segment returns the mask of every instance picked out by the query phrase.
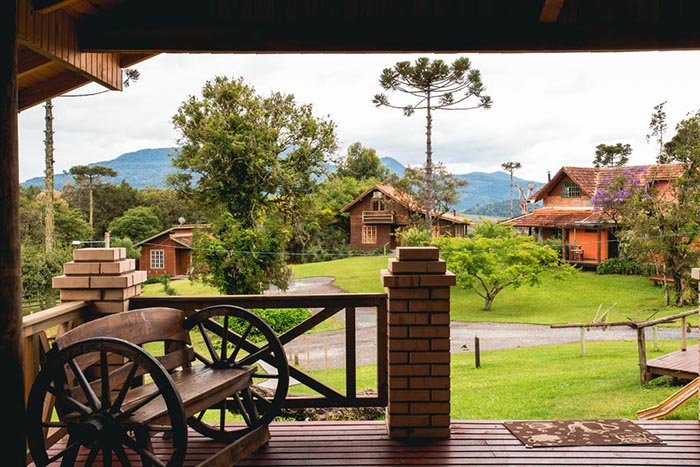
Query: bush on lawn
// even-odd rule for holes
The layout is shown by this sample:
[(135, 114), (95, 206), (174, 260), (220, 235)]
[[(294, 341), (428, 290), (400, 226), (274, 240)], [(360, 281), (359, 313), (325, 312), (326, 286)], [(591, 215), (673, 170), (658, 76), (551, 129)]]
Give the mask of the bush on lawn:
[(622, 275), (640, 275), (647, 276), (656, 274), (656, 268), (651, 264), (641, 264), (630, 259), (622, 258), (611, 258), (600, 264), (597, 268), (597, 273), (601, 275), (615, 274)]

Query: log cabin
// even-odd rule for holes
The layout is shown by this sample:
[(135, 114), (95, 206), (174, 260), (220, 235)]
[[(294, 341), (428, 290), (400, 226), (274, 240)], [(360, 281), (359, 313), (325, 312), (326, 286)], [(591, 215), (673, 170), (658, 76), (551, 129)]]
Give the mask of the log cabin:
[(680, 164), (667, 164), (619, 167), (563, 167), (542, 188), (532, 195), (531, 202), (542, 202), (542, 206), (532, 212), (503, 222), (525, 231), (540, 240), (561, 239), (562, 257), (572, 263), (586, 267), (596, 266), (608, 259), (618, 257), (618, 241), (615, 235), (617, 227), (614, 221), (593, 206), (592, 198), (599, 189), (627, 170), (638, 174), (640, 183), (652, 185), (662, 197), (672, 196), (670, 188), (672, 180), (681, 175), (684, 167)]
[[(350, 221), (350, 248), (361, 250), (371, 250), (379, 248), (395, 249), (399, 245), (395, 235), (396, 229), (407, 226), (413, 221), (425, 218), (425, 211), (421, 209), (419, 203), (409, 195), (400, 192), (390, 185), (377, 184), (364, 192), (340, 211), (349, 213)], [(457, 215), (454, 211), (450, 213), (434, 213), (433, 236), (447, 235), (458, 237), (466, 236), (469, 223), (469, 218)]]
[(195, 229), (208, 227), (204, 224), (184, 224), (175, 226), (133, 245), (141, 249), (139, 265), (139, 270), (147, 271), (148, 276), (167, 275), (173, 277), (188, 276), (190, 271), (193, 238)]

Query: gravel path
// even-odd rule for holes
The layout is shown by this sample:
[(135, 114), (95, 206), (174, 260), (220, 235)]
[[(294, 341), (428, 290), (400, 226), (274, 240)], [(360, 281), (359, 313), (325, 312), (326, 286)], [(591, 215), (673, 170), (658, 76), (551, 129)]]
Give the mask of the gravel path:
[[(479, 336), (481, 350), (504, 349), (579, 342), (580, 333), (578, 328), (566, 329), (552, 329), (548, 326), (527, 324), (451, 322), (451, 352), (456, 353), (473, 351), (474, 336)], [(312, 334), (306, 334), (289, 343), (285, 347), (293, 363), (305, 369), (318, 369), (344, 367), (345, 361), (345, 353), (344, 330)], [(357, 308), (357, 365), (364, 365), (376, 362), (376, 314), (373, 308)], [(285, 293), (291, 295), (333, 293), (344, 292), (333, 284), (333, 277), (316, 277), (294, 280)], [(613, 328), (606, 330), (591, 330), (587, 332), (586, 341), (615, 341), (636, 339), (636, 331), (628, 328)], [(680, 339), (680, 328), (660, 328), (658, 332), (659, 339)], [(284, 293), (278, 290), (269, 290), (269, 294)], [(698, 332), (694, 329), (690, 336)]]

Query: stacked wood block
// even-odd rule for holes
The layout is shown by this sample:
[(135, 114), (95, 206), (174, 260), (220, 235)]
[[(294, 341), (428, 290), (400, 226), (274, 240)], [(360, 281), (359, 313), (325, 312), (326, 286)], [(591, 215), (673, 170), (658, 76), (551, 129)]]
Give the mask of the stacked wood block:
[(60, 297), (62, 301), (92, 301), (93, 311), (100, 313), (117, 313), (129, 310), (129, 298), (141, 293), (141, 285), (146, 279), (146, 271), (136, 271), (135, 260), (126, 258), (126, 248), (85, 248), (73, 250), (73, 261), (64, 264), (64, 274), (53, 278), (52, 286), (60, 290)]
[(382, 280), (388, 295), (388, 331), (389, 369), (387, 423), (389, 435), (394, 438), (446, 438), (450, 436), (450, 289), (456, 282), (455, 276), (447, 270), (445, 262), (439, 259), (439, 249), (432, 247), (402, 247), (397, 249), (396, 258), (389, 260), (388, 270), (382, 271)]

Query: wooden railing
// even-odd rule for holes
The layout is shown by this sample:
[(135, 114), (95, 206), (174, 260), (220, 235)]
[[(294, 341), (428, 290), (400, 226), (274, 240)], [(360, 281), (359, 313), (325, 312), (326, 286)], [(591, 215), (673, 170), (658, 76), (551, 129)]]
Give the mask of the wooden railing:
[(362, 211), (362, 222), (366, 224), (390, 224), (394, 222), (394, 213), (391, 211)]
[[(314, 308), (320, 310), (303, 322), (278, 337), (283, 345), (288, 343), (344, 310), (345, 314), (345, 389), (344, 394), (337, 391), (290, 363), (290, 377), (318, 393), (320, 397), (288, 397), (285, 406), (289, 408), (336, 407), (383, 407), (387, 405), (388, 364), (387, 353), (387, 295), (382, 293), (367, 294), (281, 295), (226, 296), (186, 297), (182, 296), (168, 297), (134, 297), (129, 305), (133, 309), (151, 307), (170, 307), (182, 310), (190, 314), (197, 310), (208, 306), (226, 304), (235, 305), (251, 309), (286, 308)], [(377, 318), (376, 335), (377, 357), (377, 395), (357, 396), (356, 333), (356, 313), (358, 307), (375, 308)]]

